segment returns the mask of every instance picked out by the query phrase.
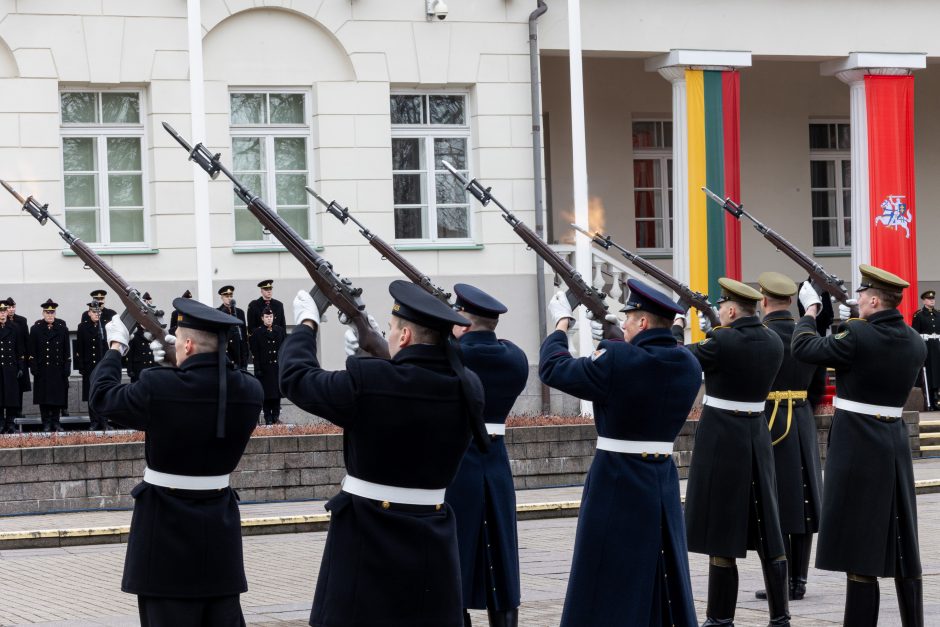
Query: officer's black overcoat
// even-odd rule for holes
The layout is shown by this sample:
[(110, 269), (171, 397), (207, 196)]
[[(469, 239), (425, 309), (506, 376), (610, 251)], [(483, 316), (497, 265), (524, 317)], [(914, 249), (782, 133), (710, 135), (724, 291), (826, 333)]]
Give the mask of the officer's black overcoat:
[(250, 344), (254, 367), (254, 374), (263, 386), (265, 399), (278, 399), (282, 397), (279, 385), (279, 378), (278, 355), (281, 346), (286, 336), (285, 330), (281, 327), (274, 325), (269, 329), (263, 326), (253, 330), (250, 339)]
[[(113, 319), (117, 315), (116, 311), (106, 307), (101, 309), (100, 319), (103, 325), (105, 325)], [(80, 321), (80, 323), (90, 321), (90, 318), (86, 309), (82, 314)]]
[(34, 377), (34, 403), (65, 407), (68, 402), (68, 378), (71, 372), (71, 348), (67, 324), (62, 319), (55, 319), (51, 327), (43, 320), (36, 321), (30, 331), (28, 349), (31, 356), (30, 366)]
[[(697, 430), (687, 486), (685, 513), (689, 551), (724, 557), (744, 557), (748, 549), (764, 550), (769, 558), (784, 554), (777, 502), (772, 446), (764, 412), (749, 414), (704, 406)], [(706, 339), (689, 347), (704, 368), (706, 395), (725, 400), (743, 402), (765, 402), (783, 358), (783, 346), (779, 336), (764, 326), (756, 316), (749, 316), (711, 330)]]
[(153, 353), (150, 347), (151, 340), (146, 338), (144, 329), (136, 324), (133, 334), (130, 339), (129, 349), (126, 357), (127, 371), (130, 378), (131, 382), (137, 381), (142, 371), (157, 365), (154, 361)]
[[(677, 471), (670, 455), (628, 454), (597, 450), (586, 480), (578, 522), (573, 561), (561, 623), (565, 627), (697, 625), (692, 595)], [(602, 341), (593, 356), (575, 359), (569, 354), (566, 333), (557, 330), (546, 338), (540, 353), (539, 377), (545, 384), (577, 397), (592, 401), (598, 435), (619, 440), (673, 442), (684, 424), (701, 385), (701, 367), (666, 329), (651, 329), (638, 334), (632, 342)]]
[[(239, 368), (243, 368), (247, 367), (249, 361), (250, 351), (247, 327), (234, 325), (230, 328), (228, 333), (227, 354), (230, 360)], [(221, 305), (217, 309), (227, 314), (236, 317), (244, 323), (246, 320), (244, 311), (236, 306), (234, 315), (226, 305)]]
[(74, 344), (74, 366), (82, 376), (82, 400), (87, 402), (88, 398), (91, 374), (95, 367), (101, 360), (108, 348), (107, 340), (103, 322), (95, 323), (89, 319), (80, 323), (76, 331), (76, 338)]
[[(781, 529), (784, 534), (815, 533), (818, 529), (821, 506), (821, 491), (822, 485), (818, 438), (814, 414), (809, 400), (792, 400), (792, 413), (788, 422), (788, 401), (768, 401), (764, 411), (769, 422), (773, 416), (771, 435), (773, 445)], [(816, 365), (797, 360), (792, 356), (790, 345), (796, 322), (791, 313), (784, 311), (767, 313), (763, 323), (780, 336), (784, 346), (784, 357), (771, 391), (806, 391), (816, 371)]]
[(21, 402), (20, 380), (25, 376), (25, 345), (23, 337), (16, 324), (9, 321), (0, 326), (0, 407), (18, 407)]
[(30, 373), (29, 334), (30, 328), (26, 318), (19, 315), (13, 315), (12, 320), (17, 326), (21, 335), (25, 349), (25, 359), (24, 357), (25, 372), (24, 376), (20, 378), (20, 384), (21, 392), (32, 391), (32, 386), (30, 380)]
[[(467, 372), (475, 391), (471, 399), (462, 398), (460, 382), (448, 363), (443, 346), (415, 345), (404, 348), (392, 359), (348, 358), (345, 371), (324, 372), (316, 360), (317, 334), (307, 326), (299, 326), (285, 341), (280, 353), (281, 387), (284, 395), (304, 410), (327, 419), (344, 428), (344, 459), (348, 474), (373, 483), (417, 489), (444, 489), (451, 483), (471, 438), (465, 403), (483, 404), (483, 389), (473, 372)], [(454, 514), (450, 506), (383, 505), (378, 502), (341, 491), (328, 502), (331, 520), (309, 623), (315, 627), (380, 626), (463, 627), (460, 576)]]
[[(913, 314), (911, 325), (914, 330), (923, 335), (935, 335), (940, 334), (940, 316), (936, 309), (930, 309), (923, 307)], [(930, 389), (940, 388), (940, 339), (927, 339), (926, 344), (927, 349), (926, 364), (928, 381)], [(919, 378), (917, 385), (923, 388), (923, 382)]]
[[(261, 387), (253, 377), (230, 366), (227, 373), (226, 437), (216, 438), (218, 395), (218, 357), (214, 352), (190, 356), (181, 367), (157, 367), (143, 371), (138, 382), (121, 385), (121, 355), (110, 349), (92, 375), (90, 409), (118, 424), (146, 432), (145, 455), (148, 468), (165, 473), (195, 476), (213, 476), (231, 473), (236, 467), (256, 424), (262, 405)], [(237, 495), (231, 487), (219, 490), (183, 490), (167, 488), (140, 482), (131, 493), (135, 501), (121, 590), (156, 597), (206, 597), (238, 594), (247, 590), (242, 557), (241, 529)]]
[(273, 324), (286, 329), (287, 327), (284, 311), (284, 307), (281, 301), (272, 298), (270, 301), (265, 301), (262, 296), (249, 303), (247, 311), (247, 328), (251, 331), (263, 325), (261, 317), (262, 313), (266, 306), (270, 306), (274, 316), (274, 320)]
[[(491, 436), (487, 452), (482, 452), (474, 442), (470, 443), (457, 474), (446, 493), (446, 501), (453, 509), (456, 517), (464, 608), (507, 610), (520, 605), (520, 592), (515, 489), (503, 436)], [(498, 339), (492, 331), (473, 331), (460, 336), (460, 346), (466, 366), (478, 375), (485, 389), (485, 405), (483, 415), (485, 422), (503, 424), (516, 399), (525, 387), (528, 376), (528, 361), (523, 351), (511, 342)]]
[[(917, 576), (921, 573), (917, 527), (917, 514), (909, 436), (903, 419), (879, 417), (836, 409), (831, 428), (825, 470), (825, 486), (816, 562), (817, 568), (876, 577)], [(905, 404), (924, 361), (926, 350), (923, 340), (905, 322), (899, 311), (893, 309), (878, 312), (866, 319), (850, 319), (840, 332), (823, 338), (816, 335), (813, 318), (805, 316), (798, 322), (792, 341), (792, 352), (798, 359), (836, 368), (837, 398), (875, 405), (901, 407)]]

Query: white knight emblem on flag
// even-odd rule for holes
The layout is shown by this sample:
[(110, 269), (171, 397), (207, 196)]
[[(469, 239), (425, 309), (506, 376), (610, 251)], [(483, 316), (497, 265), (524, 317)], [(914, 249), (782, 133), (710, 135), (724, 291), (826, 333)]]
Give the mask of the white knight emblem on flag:
[(905, 196), (901, 195), (888, 195), (881, 204), (882, 215), (874, 217), (875, 223), (897, 230), (899, 227), (904, 229), (906, 233), (906, 237), (910, 239), (910, 225), (914, 219), (905, 202), (904, 203)]

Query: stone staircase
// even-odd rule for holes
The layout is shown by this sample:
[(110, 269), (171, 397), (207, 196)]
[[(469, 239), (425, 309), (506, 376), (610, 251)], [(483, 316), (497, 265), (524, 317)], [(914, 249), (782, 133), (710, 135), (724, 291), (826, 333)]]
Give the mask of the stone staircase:
[(920, 449), (923, 456), (927, 457), (940, 456), (940, 412), (921, 413), (920, 432)]

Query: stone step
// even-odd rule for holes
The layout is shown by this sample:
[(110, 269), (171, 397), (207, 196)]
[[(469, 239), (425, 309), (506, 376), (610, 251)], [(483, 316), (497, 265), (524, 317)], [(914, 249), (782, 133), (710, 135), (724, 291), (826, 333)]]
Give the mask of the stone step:
[(920, 431), (922, 438), (924, 434), (940, 434), (940, 420), (920, 420)]
[(920, 450), (922, 454), (929, 453), (940, 453), (940, 444), (925, 445), (921, 444)]

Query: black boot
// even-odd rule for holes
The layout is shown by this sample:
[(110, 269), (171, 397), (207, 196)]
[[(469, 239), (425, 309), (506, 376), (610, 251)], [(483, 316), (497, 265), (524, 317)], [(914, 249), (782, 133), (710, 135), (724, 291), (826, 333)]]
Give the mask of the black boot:
[(769, 627), (790, 627), (790, 615), (788, 609), (788, 593), (787, 562), (784, 558), (772, 561), (762, 560), (762, 566), (770, 618)]
[(880, 591), (877, 579), (871, 578), (869, 582), (861, 580), (853, 575), (848, 576), (843, 627), (877, 627), (880, 602)]
[(518, 627), (518, 607), (510, 610), (493, 610), (488, 608), (488, 617), (490, 627)]
[(706, 621), (702, 627), (733, 627), (738, 588), (738, 573), (736, 565), (732, 560), (728, 566), (710, 563), (709, 568), (708, 590), (706, 614)]
[(923, 594), (922, 578), (903, 578), (897, 577), (895, 583), (899, 605), (901, 622), (903, 627), (924, 627)]
[(45, 433), (49, 433), (54, 430), (53, 428), (51, 414), (46, 410), (41, 410), (42, 430)]
[(813, 533), (795, 534), (790, 536), (791, 549), (790, 562), (790, 600), (801, 600), (805, 597), (807, 579), (813, 539)]
[(468, 610), (464, 609), (463, 619), (464, 621), (464, 627), (472, 627), (472, 623), (470, 615)]

